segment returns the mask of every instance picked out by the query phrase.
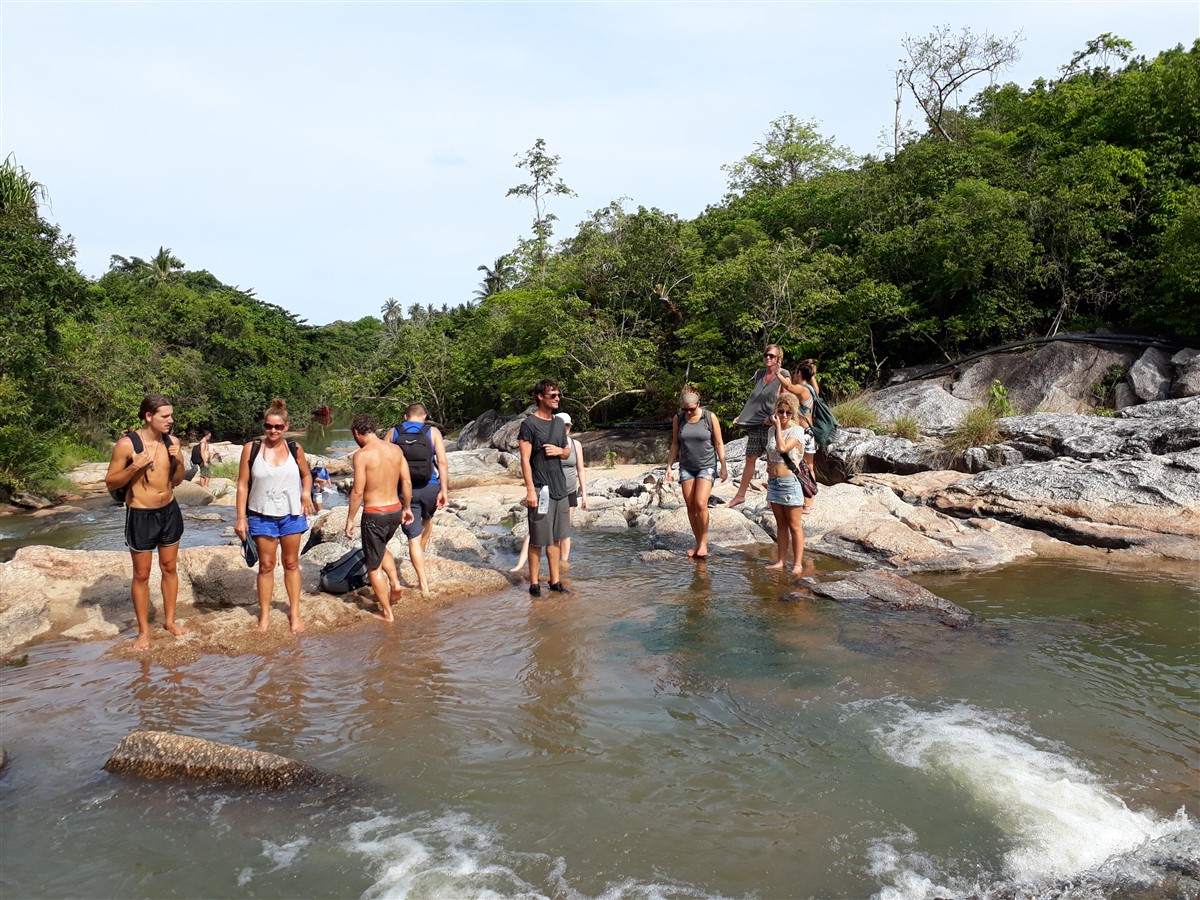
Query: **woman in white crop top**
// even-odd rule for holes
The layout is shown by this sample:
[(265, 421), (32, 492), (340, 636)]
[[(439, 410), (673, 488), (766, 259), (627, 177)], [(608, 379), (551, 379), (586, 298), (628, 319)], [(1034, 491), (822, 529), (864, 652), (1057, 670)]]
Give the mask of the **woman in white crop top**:
[(798, 400), (793, 393), (781, 393), (776, 402), (767, 438), (765, 455), (768, 475), (767, 500), (776, 520), (778, 560), (767, 568), (779, 570), (785, 569), (790, 547), (793, 574), (800, 575), (802, 570), (804, 543), (802, 512), (805, 498), (798, 479), (784, 460), (784, 456), (803, 447), (805, 429), (798, 422)]

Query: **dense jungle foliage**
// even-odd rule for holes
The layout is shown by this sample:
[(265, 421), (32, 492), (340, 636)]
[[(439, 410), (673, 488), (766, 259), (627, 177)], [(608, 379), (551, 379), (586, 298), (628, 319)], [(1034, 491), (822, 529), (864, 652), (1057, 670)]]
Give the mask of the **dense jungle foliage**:
[(520, 409), (538, 378), (556, 377), (580, 426), (662, 414), (684, 380), (695, 382), (718, 414), (737, 411), (765, 343), (780, 342), (790, 360), (818, 357), (825, 386), (846, 394), (870, 385), (886, 370), (935, 361), (1029, 336), (1100, 328), (1191, 336), (1200, 332), (1200, 42), (1145, 59), (1118, 52), (1125, 65), (1114, 71), (1106, 62), (1127, 43), (1105, 35), (1071, 60), (1058, 79), (988, 87), (965, 108), (944, 111), (927, 133), (909, 135), (883, 158), (855, 158), (820, 135), (813, 123), (783, 115), (748, 156), (728, 166), (730, 193), (692, 220), (620, 199), (598, 210), (555, 245), (546, 201), (567, 192), (540, 140), (519, 165), (532, 179), (508, 193), (535, 201), (534, 236), (486, 267), (477, 296), (440, 307), (384, 303), (380, 316), (316, 327), (203, 271), (187, 269), (165, 247), (152, 259), (114, 257), (108, 273), (91, 282), (75, 270), (73, 241), (39, 213), (46, 190), (10, 157), (0, 172), (0, 456), (0, 487), (31, 486), (52, 478), (72, 446), (107, 447), (119, 429), (133, 424), (142, 394), (156, 390), (173, 398), (180, 432), (209, 426), (221, 438), (251, 433), (270, 396), (284, 396), (297, 411), (328, 403), (338, 409), (375, 410), (388, 422), (417, 398), (450, 430), (488, 408)]

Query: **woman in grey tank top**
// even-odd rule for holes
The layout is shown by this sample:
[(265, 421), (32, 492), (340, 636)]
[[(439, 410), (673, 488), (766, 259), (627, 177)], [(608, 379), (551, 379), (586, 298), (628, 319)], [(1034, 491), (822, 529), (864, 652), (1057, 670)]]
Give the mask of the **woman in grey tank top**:
[(708, 502), (717, 474), (717, 466), (719, 461), (721, 481), (728, 481), (726, 457), (719, 420), (709, 411), (701, 408), (699, 395), (695, 386), (687, 385), (679, 399), (680, 412), (673, 418), (673, 433), (664, 482), (670, 483), (672, 466), (678, 459), (680, 470), (680, 484), (695, 540), (694, 547), (687, 552), (688, 558), (703, 559), (709, 554), (707, 544), (709, 520)]

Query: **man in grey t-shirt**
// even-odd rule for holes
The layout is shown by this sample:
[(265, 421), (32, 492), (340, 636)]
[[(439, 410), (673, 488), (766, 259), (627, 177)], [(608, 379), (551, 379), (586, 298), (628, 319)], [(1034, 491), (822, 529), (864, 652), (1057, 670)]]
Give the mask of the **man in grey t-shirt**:
[[(542, 547), (546, 550), (550, 581), (549, 590), (560, 593), (570, 593), (561, 583), (559, 570), (560, 552), (557, 542), (569, 536), (570, 529), (568, 492), (561, 461), (570, 455), (570, 450), (564, 424), (554, 416), (560, 403), (562, 390), (553, 380), (544, 379), (535, 386), (533, 392), (538, 409), (522, 422), (518, 435), (522, 472), (526, 489), (525, 504), (527, 508), (530, 542), (528, 561), (531, 596), (540, 596), (539, 572)], [(544, 512), (538, 512), (539, 498), (544, 488), (550, 500)]]

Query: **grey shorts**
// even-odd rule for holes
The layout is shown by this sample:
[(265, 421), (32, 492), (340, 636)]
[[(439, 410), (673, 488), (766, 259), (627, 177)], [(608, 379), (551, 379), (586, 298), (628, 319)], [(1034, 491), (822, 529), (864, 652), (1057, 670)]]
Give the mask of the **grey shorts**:
[(770, 426), (765, 425), (752, 425), (744, 426), (747, 432), (747, 438), (746, 457), (752, 457), (759, 458), (763, 456), (766, 450), (767, 438)]
[(547, 513), (538, 515), (536, 508), (528, 509), (528, 522), (531, 547), (545, 547), (570, 536), (571, 532), (569, 499), (565, 497), (556, 500), (551, 497)]

